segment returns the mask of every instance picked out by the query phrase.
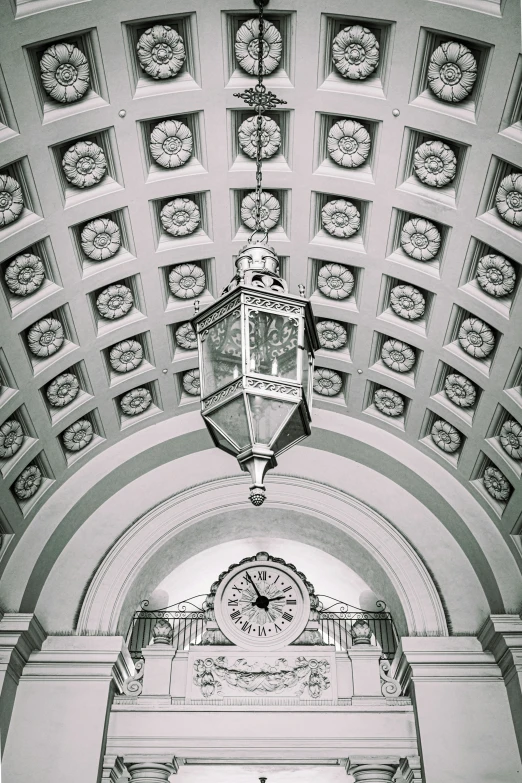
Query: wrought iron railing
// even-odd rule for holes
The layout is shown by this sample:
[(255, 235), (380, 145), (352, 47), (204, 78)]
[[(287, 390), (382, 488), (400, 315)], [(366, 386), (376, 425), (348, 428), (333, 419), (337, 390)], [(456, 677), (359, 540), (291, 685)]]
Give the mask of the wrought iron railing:
[(207, 595), (199, 595), (162, 609), (147, 610), (148, 601), (143, 601), (140, 610), (134, 614), (127, 637), (128, 648), (133, 659), (137, 660), (142, 657), (142, 648), (149, 645), (153, 639), (153, 630), (159, 620), (166, 620), (172, 628), (172, 637), (171, 644), (175, 649), (187, 650), (190, 644), (196, 644), (200, 641), (206, 625), (205, 615), (202, 604)]
[(325, 595), (319, 595), (322, 606), (319, 616), (320, 628), (324, 643), (335, 645), (337, 651), (344, 651), (353, 645), (353, 625), (358, 621), (367, 621), (371, 631), (371, 643), (381, 645), (383, 656), (389, 660), (393, 660), (399, 639), (391, 613), (387, 611), (384, 601), (376, 601), (376, 611), (366, 611)]

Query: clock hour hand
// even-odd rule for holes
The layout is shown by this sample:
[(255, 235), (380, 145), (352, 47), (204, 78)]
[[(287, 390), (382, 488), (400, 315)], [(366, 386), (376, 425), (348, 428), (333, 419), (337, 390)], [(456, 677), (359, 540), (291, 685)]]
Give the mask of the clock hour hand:
[(269, 602), (275, 601), (282, 600), (284, 599), (284, 595), (281, 595), (279, 596), (274, 597), (266, 600), (270, 601)]

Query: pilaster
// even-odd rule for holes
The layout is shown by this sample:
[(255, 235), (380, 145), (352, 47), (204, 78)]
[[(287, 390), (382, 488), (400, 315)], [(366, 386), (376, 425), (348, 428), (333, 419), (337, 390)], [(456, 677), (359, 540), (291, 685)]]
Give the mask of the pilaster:
[(423, 776), (420, 756), (413, 756), (401, 759), (399, 766), (399, 771), (402, 777), (403, 783), (423, 783)]

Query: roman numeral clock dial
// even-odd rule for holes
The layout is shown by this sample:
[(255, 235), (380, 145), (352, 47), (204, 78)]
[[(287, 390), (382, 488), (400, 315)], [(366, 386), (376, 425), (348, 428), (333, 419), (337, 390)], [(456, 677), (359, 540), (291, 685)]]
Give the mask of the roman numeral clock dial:
[(310, 606), (308, 591), (300, 578), (290, 569), (285, 566), (268, 562), (256, 562), (255, 560), (237, 567), (230, 572), (219, 586), (215, 600), (215, 613), (218, 624), (225, 636), (238, 646), (246, 647), (279, 648), (296, 640), (304, 629), (309, 618)]

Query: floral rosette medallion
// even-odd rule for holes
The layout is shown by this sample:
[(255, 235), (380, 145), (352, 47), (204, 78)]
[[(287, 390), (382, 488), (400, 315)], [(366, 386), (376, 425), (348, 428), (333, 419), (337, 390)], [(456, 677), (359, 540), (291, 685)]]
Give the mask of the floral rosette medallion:
[(399, 317), (409, 320), (415, 320), (423, 316), (425, 312), (425, 299), (422, 293), (417, 289), (410, 285), (398, 285), (391, 290), (390, 297), (390, 304), (392, 309)]
[(426, 262), (432, 260), (437, 254), (441, 245), (441, 238), (440, 233), (434, 224), (423, 218), (412, 218), (405, 223), (402, 229), (400, 237), (400, 243), (401, 247), (406, 254), (418, 261)]
[(447, 377), (444, 383), (444, 391), (446, 395), (451, 402), (459, 407), (466, 408), (471, 407), (475, 404), (477, 395), (475, 386), (465, 376), (455, 373), (450, 373)]
[(495, 196), (495, 204), (500, 217), (508, 223), (518, 228), (522, 226), (522, 174), (512, 173), (502, 180)]
[(349, 201), (342, 199), (338, 199), (327, 202), (321, 211), (321, 222), (323, 229), (333, 236), (339, 238), (348, 238), (353, 235), (359, 230), (360, 224), (360, 214), (354, 204)]
[(327, 141), (327, 147), (328, 153), (334, 162), (343, 167), (354, 168), (361, 166), (367, 159), (371, 148), (371, 140), (370, 135), (364, 126), (354, 120), (347, 119), (336, 122), (331, 128), (328, 134)]
[(96, 303), (97, 310), (102, 317), (106, 319), (118, 319), (126, 315), (132, 308), (134, 304), (133, 294), (129, 288), (121, 284), (115, 284), (108, 287), (101, 292), (97, 298)]
[(35, 464), (31, 464), (24, 469), (15, 482), (13, 487), (13, 491), (17, 498), (21, 500), (26, 500), (34, 496), (38, 490), (42, 482), (43, 477), (40, 468)]
[(121, 398), (120, 403), (120, 407), (123, 413), (130, 416), (136, 416), (146, 411), (150, 406), (152, 402), (152, 394), (144, 387), (140, 387), (130, 391)]
[(359, 25), (354, 25), (342, 29), (335, 37), (332, 44), (332, 56), (335, 67), (343, 77), (353, 80), (364, 80), (374, 72), (379, 62), (379, 43), (371, 31)]
[(90, 72), (88, 60), (80, 50), (71, 43), (59, 43), (51, 46), (45, 51), (40, 60), (41, 81), (45, 91), (52, 98), (58, 102), (66, 104), (75, 102), (83, 98), (89, 88), (90, 82)]
[(38, 290), (41, 286), (45, 278), (45, 268), (40, 257), (30, 253), (26, 253), (18, 256), (7, 265), (5, 272), (5, 282), (8, 288), (14, 295), (22, 297), (28, 296)]
[(505, 257), (495, 254), (491, 254), (481, 257), (478, 263), (476, 277), (479, 286), (487, 293), (491, 296), (499, 298), (511, 294), (515, 287), (516, 279), (516, 275), (514, 267)]
[(415, 150), (413, 162), (414, 171), (419, 180), (430, 187), (441, 188), (452, 182), (456, 175), (457, 161), (455, 154), (448, 145), (438, 140), (424, 142)]
[(494, 334), (490, 327), (481, 320), (472, 316), (463, 321), (458, 333), (458, 341), (463, 350), (471, 356), (478, 359), (482, 359), (488, 356), (493, 350), (495, 346), (495, 339)]
[(321, 347), (328, 350), (338, 350), (345, 346), (348, 338), (346, 329), (342, 324), (336, 321), (327, 320), (329, 321), (321, 321), (317, 322), (316, 326), (320, 344)]
[(504, 451), (512, 458), (516, 460), (522, 460), (522, 425), (512, 419), (507, 419), (502, 426), (499, 437), (500, 443)]
[[(260, 198), (260, 225), (262, 229), (269, 230), (275, 226), (279, 222), (281, 210), (279, 201), (275, 196), (267, 191), (262, 191)], [(241, 220), (248, 228), (253, 229), (256, 227), (256, 207), (255, 192), (252, 192), (243, 198), (241, 205)]]
[(315, 368), (313, 375), (313, 390), (318, 394), (322, 396), (331, 397), (338, 395), (342, 388), (342, 378), (338, 373), (330, 369), (324, 368)]
[(387, 416), (394, 417), (400, 416), (404, 411), (404, 400), (400, 394), (388, 388), (382, 387), (375, 391), (374, 396), (374, 403), (376, 408), (383, 414)]
[(41, 320), (34, 324), (28, 331), (27, 338), (29, 350), (36, 356), (40, 358), (48, 357), (54, 354), (62, 347), (64, 340), (64, 333), (62, 325), (57, 319), (50, 317)]
[(177, 32), (167, 25), (156, 25), (146, 30), (141, 36), (137, 44), (137, 53), (140, 66), (145, 73), (156, 80), (168, 79), (176, 76), (181, 69), (185, 60), (185, 49), (182, 37)]
[(256, 158), (258, 145), (260, 145), (260, 159), (270, 159), (281, 146), (281, 134), (280, 129), (276, 122), (267, 116), (262, 114), (260, 134), (258, 131), (258, 120), (257, 116), (253, 116), (246, 119), (240, 126), (238, 132), (238, 138), (239, 144), (243, 152), (252, 159)]
[(416, 359), (415, 351), (407, 344), (401, 341), (394, 339), (388, 339), (383, 344), (381, 351), (381, 358), (384, 364), (395, 372), (402, 373), (410, 371), (414, 367)]
[(477, 63), (472, 53), (465, 45), (452, 41), (441, 44), (432, 54), (429, 61), (427, 78), (429, 87), (436, 97), (443, 101), (456, 103), (465, 99), (471, 92), (477, 76)]
[(447, 422), (441, 419), (437, 419), (434, 423), (431, 429), (431, 437), (436, 446), (443, 451), (447, 453), (453, 453), (459, 449), (461, 444), (461, 436), (457, 429)]
[(139, 367), (143, 360), (144, 355), (142, 345), (136, 340), (132, 339), (128, 339), (118, 343), (111, 348), (109, 355), (109, 359), (111, 366), (116, 372), (123, 373), (129, 372)]
[(62, 442), (64, 447), (67, 451), (76, 452), (81, 450), (87, 446), (92, 440), (94, 433), (91, 422), (87, 419), (81, 419), (68, 427), (62, 434)]
[(107, 168), (107, 164), (104, 152), (98, 145), (93, 142), (83, 140), (76, 143), (69, 148), (65, 154), (62, 161), (62, 167), (67, 181), (76, 187), (83, 189), (87, 188), (99, 183), (105, 175)]
[(161, 223), (165, 231), (175, 237), (181, 237), (190, 235), (197, 229), (201, 221), (200, 211), (195, 202), (187, 198), (176, 198), (165, 205), (161, 210), (160, 217)]
[(121, 239), (120, 230), (117, 224), (113, 221), (107, 218), (98, 218), (85, 225), (81, 232), (81, 246), (84, 254), (94, 261), (104, 261), (114, 256), (121, 246)]
[(72, 373), (63, 373), (55, 378), (48, 386), (46, 392), (47, 399), (52, 406), (60, 408), (70, 404), (77, 396), (80, 390), (80, 386), (78, 378)]
[(151, 134), (150, 141), (150, 151), (153, 159), (161, 166), (165, 168), (175, 168), (183, 166), (191, 158), (193, 147), (193, 139), (192, 134), (188, 127), (182, 122), (175, 120), (165, 120), (155, 126)]
[(199, 295), (205, 290), (206, 284), (206, 277), (202, 268), (195, 264), (189, 263), (177, 265), (169, 272), (169, 288), (174, 296), (181, 299), (191, 299)]
[(193, 328), (190, 322), (187, 322), (180, 325), (175, 332), (175, 339), (178, 346), (184, 350), (195, 350), (197, 347), (197, 338)]
[(511, 493), (511, 486), (509, 482), (502, 472), (493, 466), (490, 466), (485, 469), (483, 476), (483, 483), (486, 490), (490, 496), (497, 500), (502, 501), (508, 500)]
[(354, 277), (351, 271), (344, 265), (329, 263), (321, 267), (318, 273), (318, 281), (317, 283), (319, 291), (325, 296), (332, 299), (341, 300), (347, 298), (351, 293), (354, 287), (355, 283)]
[(6, 226), (16, 221), (20, 216), (24, 208), (24, 204), (22, 190), (17, 180), (8, 175), (2, 174), (0, 177), (0, 227)]
[[(257, 76), (259, 72), (259, 22), (258, 18), (251, 18), (241, 25), (236, 35), (235, 44), (235, 53), (238, 64), (246, 73)], [(264, 20), (262, 50), (262, 75), (271, 74), (278, 66), (281, 60), (282, 52), (282, 38), (280, 32), (271, 22)]]
[(22, 445), (24, 440), (24, 434), (21, 424), (15, 419), (10, 419), (3, 424), (0, 428), (0, 459), (7, 459), (13, 456), (18, 452)]
[(199, 369), (193, 369), (184, 373), (182, 379), (182, 384), (185, 391), (189, 394), (193, 396), (199, 396), (201, 390), (200, 377), (200, 373)]

